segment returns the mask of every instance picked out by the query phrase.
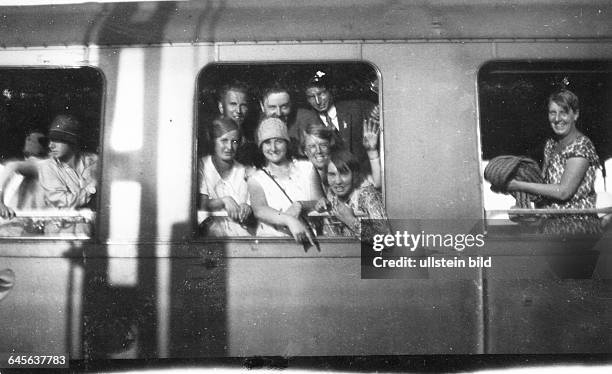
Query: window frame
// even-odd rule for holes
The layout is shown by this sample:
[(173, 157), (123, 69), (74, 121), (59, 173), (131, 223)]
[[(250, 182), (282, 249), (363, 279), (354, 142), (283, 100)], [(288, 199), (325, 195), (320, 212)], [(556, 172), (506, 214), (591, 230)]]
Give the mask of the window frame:
[[(566, 78), (573, 74), (604, 74), (608, 76), (607, 80), (612, 83), (612, 59), (566, 59), (562, 58), (539, 60), (525, 58), (512, 60), (507, 59), (489, 60), (483, 63), (478, 69), (476, 86), (478, 109), (478, 159), (482, 206), (485, 232), (492, 233), (496, 237), (516, 236), (507, 232), (522, 227), (519, 223), (511, 221), (507, 215), (511, 208), (503, 209), (487, 209), (487, 188), (490, 184), (484, 179), (485, 161), (490, 161), (494, 156), (485, 160), (485, 147), (483, 139), (485, 115), (483, 108), (483, 74), (491, 74), (495, 67), (506, 69), (505, 74), (539, 74), (538, 78), (531, 81), (544, 80), (546, 76), (557, 75), (562, 75)], [(605, 147), (605, 151), (598, 151), (602, 166), (608, 161), (612, 160), (612, 138), (605, 133), (600, 135), (607, 136)], [(543, 234), (529, 232), (523, 229), (518, 233), (522, 238), (538, 240), (550, 238)], [(552, 86), (547, 92), (541, 91), (541, 115), (546, 116), (544, 105), (549, 94), (553, 92), (556, 87)], [(492, 212), (504, 214), (507, 218), (500, 219), (498, 224), (493, 225), (489, 222), (497, 219), (489, 217)], [(577, 93), (579, 97), (581, 114), (585, 112), (581, 95)], [(602, 129), (589, 130), (584, 134), (593, 139), (589, 132), (601, 131), (606, 128), (602, 125)], [(608, 187), (604, 192), (611, 194), (612, 187)], [(607, 180), (612, 179), (610, 176), (606, 176), (604, 171), (603, 178)], [(602, 156), (605, 152), (610, 156), (605, 160)], [(534, 217), (545, 213), (529, 213)], [(541, 70), (529, 71), (528, 66)], [(588, 65), (591, 69), (584, 69), (583, 65)], [(576, 93), (575, 88), (570, 86), (569, 89)], [(595, 192), (599, 193), (597, 186), (594, 186)], [(579, 122), (579, 129), (585, 133)], [(533, 209), (544, 211), (548, 208)], [(557, 84), (557, 89), (561, 88), (561, 84)], [(564, 79), (562, 84), (568, 85)], [(564, 214), (562, 212), (550, 214)], [(551, 130), (547, 125), (546, 130)], [(549, 139), (549, 135), (543, 139)], [(514, 198), (509, 196), (509, 200)]]
[[(378, 104), (380, 108), (380, 134), (379, 142), (381, 169), (381, 191), (383, 202), (386, 202), (385, 156), (384, 145), (383, 84), (383, 78), (379, 68), (370, 61), (356, 60), (290, 60), (281, 62), (275, 61), (214, 61), (202, 66), (197, 75), (195, 89), (195, 100), (192, 153), (192, 198), (193, 203), (191, 207), (192, 227), (191, 241), (195, 243), (224, 243), (228, 242), (265, 243), (278, 243), (282, 244), (295, 243), (294, 239), (289, 236), (276, 237), (270, 236), (207, 236), (199, 234), (199, 188), (198, 171), (199, 153), (200, 111), (201, 99), (203, 89), (200, 84), (203, 80), (203, 76), (207, 69), (212, 69), (216, 66), (245, 66), (266, 67), (276, 66), (279, 70), (282, 66), (299, 65), (305, 68), (309, 67), (313, 69), (323, 66), (348, 64), (363, 65), (369, 67), (370, 71), (375, 74), (378, 81)], [(318, 236), (317, 240), (321, 243), (360, 243), (360, 238), (355, 236)], [(254, 95), (250, 98), (256, 101), (252, 105), (257, 107), (256, 113), (260, 112), (258, 100)], [(297, 105), (292, 99), (292, 109), (303, 108), (298, 104), (302, 101), (307, 102), (299, 99)], [(300, 79), (295, 76), (294, 80), (299, 83)], [(252, 94), (255, 87), (249, 86)], [(228, 78), (227, 83), (232, 81)]]
[[(90, 236), (71, 235), (14, 236), (4, 236), (0, 235), (0, 243), (21, 242), (51, 242), (64, 241), (86, 243), (99, 243), (100, 239), (100, 210), (102, 206), (101, 197), (104, 184), (103, 177), (103, 165), (105, 122), (105, 109), (107, 90), (107, 79), (102, 69), (98, 66), (85, 64), (81, 65), (46, 65), (42, 66), (38, 65), (0, 65), (0, 70), (20, 70), (27, 71), (31, 70), (46, 71), (67, 71), (77, 69), (86, 69), (92, 71), (98, 81), (100, 90), (99, 94), (100, 98), (99, 106), (98, 135), (95, 144), (97, 144), (96, 154), (98, 157), (98, 168), (97, 172), (98, 182), (95, 205), (95, 211), (90, 211), (93, 215), (91, 222), (92, 229)], [(60, 212), (60, 209), (48, 209), (52, 214)], [(47, 129), (50, 124), (46, 124)], [(45, 210), (38, 210), (42, 212)], [(28, 218), (31, 216), (24, 216)]]

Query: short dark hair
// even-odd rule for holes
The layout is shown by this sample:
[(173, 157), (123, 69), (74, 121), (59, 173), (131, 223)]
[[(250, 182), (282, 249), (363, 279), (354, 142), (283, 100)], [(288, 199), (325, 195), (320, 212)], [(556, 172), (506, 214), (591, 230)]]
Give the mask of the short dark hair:
[(248, 99), (250, 90), (249, 86), (244, 82), (236, 80), (231, 82), (227, 83), (220, 87), (220, 88), (217, 92), (217, 100), (221, 102), (225, 97), (229, 91), (234, 91), (243, 93)]
[(577, 96), (572, 91), (565, 89), (560, 89), (550, 95), (547, 102), (549, 105), (553, 102), (560, 106), (567, 111), (570, 109), (574, 112), (579, 112), (579, 100)]
[(360, 176), (361, 176), (361, 170), (360, 163), (356, 156), (347, 150), (342, 148), (333, 151), (330, 155), (330, 162), (334, 164), (338, 171), (342, 173), (352, 172), (354, 174), (354, 178)]
[(260, 98), (261, 102), (265, 101), (266, 98), (270, 95), (274, 93), (286, 93), (291, 99), (291, 95), (289, 89), (284, 85), (279, 82), (274, 82), (274, 83), (270, 85), (263, 88), (260, 92)]

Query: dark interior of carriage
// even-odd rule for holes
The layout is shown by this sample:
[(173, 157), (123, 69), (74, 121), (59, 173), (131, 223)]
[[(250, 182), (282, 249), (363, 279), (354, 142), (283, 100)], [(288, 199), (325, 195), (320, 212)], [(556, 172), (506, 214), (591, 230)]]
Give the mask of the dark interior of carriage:
[[(211, 64), (204, 68), (198, 76), (198, 139), (203, 139), (205, 131), (211, 120), (218, 116), (217, 101), (217, 94), (220, 87), (235, 80), (246, 83), (250, 89), (251, 93), (249, 100), (249, 113), (244, 124), (250, 134), (254, 133), (260, 111), (259, 104), (261, 90), (276, 82), (289, 90), (293, 109), (309, 107), (304, 94), (304, 84), (318, 71), (324, 72), (330, 77), (331, 89), (335, 101), (359, 99), (371, 101), (378, 104), (378, 94), (371, 89), (377, 78), (377, 73), (373, 66), (365, 63), (347, 62), (323, 62), (319, 63), (235, 63)], [(204, 154), (208, 151), (202, 147), (203, 142), (199, 141), (198, 154)]]
[(552, 134), (547, 117), (547, 99), (549, 94), (561, 88), (568, 88), (580, 98), (580, 116), (577, 127), (592, 140), (602, 161), (612, 157), (612, 63), (608, 61), (591, 61), (503, 61), (487, 63), (479, 72), (478, 79), (482, 160), (489, 160), (500, 155), (525, 155), (541, 162), (544, 143)]
[(24, 138), (28, 130), (36, 129), (47, 132), (49, 126), (54, 117), (59, 114), (71, 114), (79, 118), (84, 129), (83, 148), (91, 152), (99, 152), (103, 90), (103, 78), (101, 72), (93, 68), (87, 67), (78, 68), (0, 68), (0, 161), (19, 158), (21, 154)]

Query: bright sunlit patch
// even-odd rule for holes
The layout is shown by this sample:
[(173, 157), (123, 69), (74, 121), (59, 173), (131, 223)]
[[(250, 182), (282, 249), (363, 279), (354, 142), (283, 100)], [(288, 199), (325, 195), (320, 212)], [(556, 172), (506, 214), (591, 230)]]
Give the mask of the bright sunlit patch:
[[(189, 170), (194, 161), (192, 157), (193, 115), (193, 99), (191, 95), (187, 96), (185, 92), (194, 92), (185, 88), (190, 87), (195, 88), (195, 83), (193, 79), (200, 67), (196, 65), (187, 65), (185, 61), (193, 61), (193, 50), (189, 48), (161, 48), (160, 78), (158, 100), (165, 105), (159, 105), (158, 115), (157, 156), (157, 189), (158, 193), (157, 206), (158, 238), (168, 239), (179, 233), (172, 230), (190, 220), (191, 205), (191, 188), (192, 182)], [(176, 66), (186, 66), (178, 70)]]
[(131, 181), (113, 181), (111, 186), (110, 209), (110, 228), (109, 235), (110, 239), (114, 241), (129, 240), (138, 238), (139, 232), (140, 213), (141, 205), (141, 187), (140, 183)]
[[(124, 181), (114, 181), (111, 186), (110, 221), (110, 236), (111, 241), (131, 240), (138, 237), (140, 217), (140, 207), (141, 187), (138, 182)], [(112, 244), (108, 246), (108, 277), (110, 284), (121, 286), (133, 286), (137, 284), (138, 265), (137, 250), (136, 244), (126, 245), (114, 245)]]
[(139, 48), (126, 48), (121, 51), (119, 57), (117, 83), (114, 113), (112, 124), (111, 144), (114, 150), (121, 152), (135, 151), (141, 149), (143, 144), (143, 127), (144, 117), (143, 113), (144, 103), (144, 50)]
[(604, 165), (606, 172), (605, 183), (605, 187), (607, 192), (612, 193), (612, 158), (608, 158), (608, 159), (604, 161)]
[(136, 255), (137, 250), (136, 245), (108, 245), (108, 280), (110, 285), (115, 286), (122, 286), (127, 287), (136, 286), (138, 281), (138, 258), (132, 258), (118, 257), (116, 256)]
[[(505, 210), (509, 209), (516, 204), (515, 199), (510, 195), (496, 193), (491, 190), (491, 184), (487, 181), (483, 179), (484, 207), (485, 211), (498, 210)], [(509, 219), (508, 214), (506, 213), (501, 213), (497, 214), (487, 214), (487, 219), (494, 219), (505, 220)], [(484, 170), (488, 164), (488, 160), (482, 162), (482, 170)]]

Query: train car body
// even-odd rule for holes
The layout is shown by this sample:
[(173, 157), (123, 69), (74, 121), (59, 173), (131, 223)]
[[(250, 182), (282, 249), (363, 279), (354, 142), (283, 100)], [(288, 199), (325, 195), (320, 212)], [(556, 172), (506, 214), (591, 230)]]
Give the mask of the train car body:
[[(480, 256), (494, 258), (492, 268), (432, 268), (420, 279), (361, 279), (361, 242), (353, 239), (322, 238), (319, 251), (307, 250), (287, 239), (249, 238), (197, 238), (195, 213), (198, 77), (206, 66), (227, 64), (330, 63), (355, 62), (369, 64), (379, 75), (383, 130), (383, 187), (388, 216), (393, 219), (480, 221), (486, 218), (482, 169), (478, 75), (484, 65), (497, 61), (612, 61), (611, 5), (604, 1), (513, 1), (497, 4), (480, 1), (425, 1), (412, 4), (388, 1), (323, 2), (296, 4), (267, 0), (253, 4), (236, 1), (192, 1), (2, 7), (0, 68), (37, 69), (91, 67), (103, 77), (99, 146), (102, 167), (95, 235), (90, 238), (1, 238), (0, 269), (11, 269), (14, 275), (10, 291), (0, 302), (0, 352), (68, 353), (72, 359), (178, 357), (546, 353), (609, 353), (612, 348), (612, 302), (604, 285), (589, 279), (566, 280), (551, 276), (543, 251), (545, 243), (528, 235), (489, 235)], [(606, 256), (600, 256), (596, 266), (606, 272)], [(610, 245), (606, 237), (596, 244), (601, 251)], [(451, 250), (437, 255), (455, 256)]]

